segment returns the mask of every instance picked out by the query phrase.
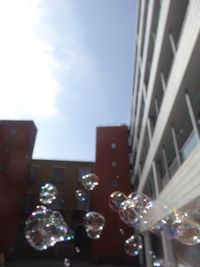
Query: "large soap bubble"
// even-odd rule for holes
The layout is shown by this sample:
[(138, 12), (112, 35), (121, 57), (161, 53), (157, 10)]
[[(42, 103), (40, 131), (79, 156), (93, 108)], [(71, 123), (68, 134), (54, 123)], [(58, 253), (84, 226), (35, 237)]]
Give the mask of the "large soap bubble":
[(135, 208), (135, 203), (132, 199), (128, 199), (124, 201), (123, 201), (120, 206), (119, 209), (119, 216), (122, 221), (128, 225), (137, 229), (139, 229), (140, 223), (140, 219), (142, 218), (138, 212)]
[(99, 183), (99, 179), (97, 175), (95, 174), (94, 174), (90, 173), (92, 174), (87, 174), (83, 176), (82, 177), (82, 181), (81, 179), (83, 187), (88, 191), (92, 191)]
[(34, 211), (27, 220), (26, 222), (25, 231), (25, 236), (28, 242), (34, 249), (39, 250), (44, 250), (51, 246), (55, 246), (56, 242), (63, 241), (68, 229), (67, 225), (64, 220), (61, 214), (58, 212), (53, 211), (49, 209), (39, 209), (35, 211)]
[(49, 183), (46, 184), (41, 187), (39, 199), (42, 204), (50, 204), (55, 200), (58, 193), (56, 187), (53, 185)]
[(200, 228), (198, 224), (197, 224), (193, 221), (187, 216), (183, 215), (176, 215), (175, 218), (170, 225), (170, 234), (171, 238), (175, 239), (182, 243), (182, 244), (189, 245), (189, 246), (196, 245), (200, 243)]
[(86, 214), (84, 218), (84, 226), (87, 234), (89, 238), (93, 239), (97, 239), (100, 238), (101, 234), (105, 224), (105, 219), (100, 213), (91, 211)]
[(150, 198), (144, 194), (139, 194), (136, 192), (132, 192), (132, 193), (128, 195), (128, 199), (132, 199), (134, 201), (135, 205), (135, 210), (139, 213), (147, 213), (150, 208), (152, 208), (152, 202)]
[(83, 190), (81, 189), (77, 189), (76, 192), (76, 198), (78, 202), (83, 203), (87, 202), (88, 198), (88, 194)]
[(109, 201), (108, 202), (109, 206), (113, 211), (118, 212), (120, 205), (123, 201), (127, 199), (127, 197), (124, 193), (119, 191), (116, 191), (112, 193), (111, 194), (109, 198)]
[(134, 235), (133, 235), (128, 239), (127, 239), (124, 244), (124, 249), (127, 255), (128, 254), (130, 256), (135, 256), (139, 255), (139, 253), (143, 248), (143, 242), (141, 236), (137, 234)]

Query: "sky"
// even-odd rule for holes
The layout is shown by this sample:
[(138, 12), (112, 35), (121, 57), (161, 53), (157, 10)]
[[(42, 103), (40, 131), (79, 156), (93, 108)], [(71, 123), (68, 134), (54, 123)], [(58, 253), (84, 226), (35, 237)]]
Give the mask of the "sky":
[(0, 104), (0, 119), (34, 120), (38, 131), (32, 158), (47, 159), (95, 161), (96, 127), (113, 125), (130, 124), (130, 116), (134, 61), (137, 0), (0, 0), (0, 89), (1, 93)]

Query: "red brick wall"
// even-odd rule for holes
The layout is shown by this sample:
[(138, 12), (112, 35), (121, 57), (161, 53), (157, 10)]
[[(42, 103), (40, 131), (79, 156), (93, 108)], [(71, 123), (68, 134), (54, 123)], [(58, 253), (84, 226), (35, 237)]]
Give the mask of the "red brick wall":
[(17, 234), (20, 221), (21, 210), (24, 198), (26, 187), (26, 181), (28, 169), (30, 162), (34, 145), (36, 133), (36, 127), (32, 121), (0, 121), (0, 250), (4, 251), (8, 251), (14, 247), (16, 243)]
[[(101, 238), (92, 242), (93, 253), (93, 257), (96, 258), (111, 260), (117, 259), (119, 261), (134, 262), (134, 259), (126, 255), (123, 248), (124, 241), (134, 232), (120, 220), (118, 214), (110, 209), (108, 205), (108, 201), (110, 194), (114, 191), (121, 191), (128, 195), (131, 191), (129, 166), (128, 129), (126, 126), (120, 126), (118, 127), (101, 127), (97, 128), (96, 151), (96, 158), (95, 173), (99, 176), (100, 182), (99, 186), (95, 188), (92, 194), (92, 206), (93, 210), (98, 212), (105, 216), (106, 222)], [(123, 229), (125, 233), (123, 236), (120, 232), (120, 229)], [(116, 166), (112, 166), (112, 161), (116, 161)], [(112, 143), (116, 144), (116, 148), (112, 148)]]

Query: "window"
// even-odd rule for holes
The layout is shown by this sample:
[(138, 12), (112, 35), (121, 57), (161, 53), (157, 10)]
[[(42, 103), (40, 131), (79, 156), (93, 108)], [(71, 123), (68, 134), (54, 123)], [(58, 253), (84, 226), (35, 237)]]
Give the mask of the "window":
[(17, 131), (16, 128), (12, 128), (10, 132), (11, 132), (11, 135), (16, 135)]
[(34, 183), (36, 180), (38, 176), (38, 173), (39, 167), (31, 167), (30, 171), (29, 180), (30, 183)]
[(27, 193), (25, 197), (24, 206), (23, 210), (25, 214), (30, 214), (32, 212), (34, 204), (34, 194), (32, 193)]
[(61, 195), (57, 195), (56, 198), (52, 203), (53, 204), (48, 205), (48, 208), (55, 210), (62, 210), (63, 208), (64, 198), (63, 200), (63, 195), (59, 194)]
[(118, 186), (118, 181), (117, 180), (113, 180), (112, 182), (112, 186), (113, 188), (117, 188)]
[(116, 143), (112, 143), (111, 146), (112, 149), (116, 149), (117, 146)]
[(112, 161), (112, 167), (116, 167), (117, 166), (117, 162), (116, 161)]
[(80, 168), (79, 171), (79, 182), (81, 182), (82, 176), (83, 176), (92, 172), (93, 171), (89, 168)]
[(64, 182), (64, 168), (58, 167), (54, 167), (53, 169), (51, 181), (52, 183), (61, 184)]

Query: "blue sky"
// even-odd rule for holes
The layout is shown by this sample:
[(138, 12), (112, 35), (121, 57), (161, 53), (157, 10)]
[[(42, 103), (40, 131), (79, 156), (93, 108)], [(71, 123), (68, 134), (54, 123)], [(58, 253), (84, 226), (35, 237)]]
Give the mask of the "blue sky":
[(1, 119), (33, 119), (38, 129), (33, 158), (77, 160), (95, 160), (96, 126), (130, 124), (131, 99), (134, 59), (136, 11), (137, 0), (17, 0), (0, 1), (0, 32), (1, 36), (0, 51), (0, 65), (1, 77), (0, 81), (1, 95), (0, 115)]

